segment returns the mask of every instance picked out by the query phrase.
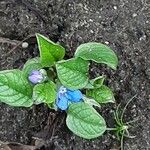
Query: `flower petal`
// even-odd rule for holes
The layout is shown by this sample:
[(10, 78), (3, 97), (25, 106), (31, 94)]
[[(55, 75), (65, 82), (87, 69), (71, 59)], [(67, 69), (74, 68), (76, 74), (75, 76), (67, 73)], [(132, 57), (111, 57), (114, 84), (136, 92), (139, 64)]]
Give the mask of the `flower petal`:
[(61, 97), (56, 99), (56, 106), (62, 110), (66, 110), (68, 107), (68, 100), (65, 96), (61, 96)]
[(41, 73), (39, 72), (41, 71), (36, 70), (32, 70), (29, 75), (28, 78), (28, 80), (34, 84), (39, 83), (43, 80), (43, 77)]
[(82, 94), (80, 90), (67, 90), (66, 97), (67, 97), (69, 101), (75, 102), (79, 102), (82, 98)]
[(41, 81), (42, 79), (42, 77), (38, 75), (31, 75), (33, 76), (29, 76), (28, 79), (28, 80), (34, 84), (35, 84)]
[(40, 74), (39, 70), (33, 70), (28, 74), (31, 75), (39, 75)]

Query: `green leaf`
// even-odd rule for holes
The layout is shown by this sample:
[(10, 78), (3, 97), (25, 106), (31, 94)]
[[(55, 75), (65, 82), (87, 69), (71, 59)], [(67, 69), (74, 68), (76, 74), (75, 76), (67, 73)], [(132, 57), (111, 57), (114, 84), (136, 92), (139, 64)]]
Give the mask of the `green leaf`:
[(102, 86), (98, 88), (92, 89), (87, 90), (87, 91), (86, 95), (91, 97), (95, 99), (97, 102), (102, 103), (106, 103), (110, 102), (114, 103), (115, 101), (115, 97), (114, 99), (113, 92), (112, 93), (111, 89), (104, 85), (102, 85)]
[(30, 59), (24, 64), (24, 65), (22, 70), (25, 76), (29, 76), (28, 75), (32, 70), (41, 69), (42, 68), (42, 64), (40, 62), (40, 58), (38, 57)]
[(95, 138), (102, 135), (105, 131), (106, 129), (106, 125), (105, 121), (102, 116), (100, 116), (94, 108), (83, 102), (78, 102), (80, 103), (75, 103), (71, 104), (69, 108), (68, 109), (66, 123), (68, 127), (71, 131), (77, 135), (86, 139), (90, 139)]
[(91, 106), (95, 106), (100, 108), (101, 107), (99, 103), (92, 98), (89, 98), (85, 96), (82, 97), (84, 98), (82, 98), (84, 102), (90, 105)]
[(56, 66), (58, 77), (60, 81), (65, 87), (75, 89), (80, 89), (84, 87), (88, 82), (87, 71), (88, 73), (88, 68), (89, 66), (88, 61), (86, 61), (80, 58), (74, 58), (67, 60), (58, 62), (56, 65)]
[(44, 36), (40, 34), (36, 34), (38, 45), (40, 53), (40, 58), (41, 62), (44, 67), (48, 67), (52, 65), (56, 62), (60, 60), (64, 57), (65, 53), (65, 49), (60, 45), (53, 42)]
[(28, 82), (27, 80), (23, 75), (21, 71), (16, 69), (17, 70), (9, 70), (1, 71), (0, 74), (0, 98), (1, 102), (3, 102), (9, 105), (14, 106), (20, 106), (29, 107), (33, 104), (32, 99), (32, 87)]
[(118, 62), (118, 60), (116, 54), (107, 46), (103, 44), (94, 42), (88, 42), (90, 43), (81, 44), (77, 49), (75, 53), (75, 57), (80, 57), (86, 60), (92, 60), (98, 63), (102, 63), (106, 64), (113, 69), (116, 69)]
[(100, 77), (96, 77), (95, 79), (90, 80), (91, 84), (96, 88), (98, 88), (102, 86), (105, 79), (105, 76), (98, 76)]
[(101, 87), (102, 86), (105, 79), (105, 76), (100, 76), (96, 78), (89, 81), (88, 83), (84, 88), (88, 89), (92, 89)]
[(48, 81), (50, 82), (38, 84), (34, 86), (33, 93), (33, 98), (34, 104), (46, 103), (48, 104), (53, 103), (56, 98), (56, 86), (52, 81)]

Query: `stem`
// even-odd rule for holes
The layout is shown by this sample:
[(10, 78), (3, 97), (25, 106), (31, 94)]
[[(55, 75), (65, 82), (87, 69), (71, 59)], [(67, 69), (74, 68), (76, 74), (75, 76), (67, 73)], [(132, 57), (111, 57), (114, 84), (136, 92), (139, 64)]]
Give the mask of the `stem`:
[(116, 128), (106, 128), (106, 130), (111, 131), (116, 131), (118, 129)]
[(121, 138), (121, 150), (123, 150), (123, 146), (124, 134), (125, 131), (124, 130)]
[(123, 123), (123, 119), (125, 111), (130, 102), (137, 96), (137, 94), (135, 95), (128, 101), (123, 110), (122, 113), (120, 120), (121, 120), (121, 123)]
[(118, 113), (114, 112), (114, 118), (117, 124), (120, 126), (122, 125), (119, 120), (117, 116), (117, 114)]
[(120, 126), (122, 126), (122, 125), (119, 118), (119, 109), (121, 105), (122, 104), (119, 104), (116, 109), (116, 111), (114, 111), (114, 115), (116, 123)]
[(124, 124), (130, 124), (135, 122), (139, 120), (139, 117), (138, 117), (133, 120), (127, 122)]

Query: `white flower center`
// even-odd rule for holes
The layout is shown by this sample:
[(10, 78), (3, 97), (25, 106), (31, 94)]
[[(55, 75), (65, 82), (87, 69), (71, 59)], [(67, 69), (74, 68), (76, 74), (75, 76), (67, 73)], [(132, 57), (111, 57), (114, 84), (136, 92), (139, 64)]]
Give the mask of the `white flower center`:
[(59, 90), (59, 94), (62, 95), (66, 93), (67, 91), (67, 89), (65, 87), (61, 86)]

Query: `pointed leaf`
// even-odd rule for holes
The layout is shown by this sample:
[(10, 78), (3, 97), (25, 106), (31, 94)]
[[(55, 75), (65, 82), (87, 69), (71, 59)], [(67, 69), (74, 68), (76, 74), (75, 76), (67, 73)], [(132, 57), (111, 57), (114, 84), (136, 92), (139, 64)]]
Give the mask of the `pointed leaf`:
[(94, 61), (98, 63), (102, 63), (106, 64), (113, 69), (116, 69), (118, 62), (118, 60), (116, 54), (107, 46), (103, 44), (94, 42), (88, 42), (90, 43), (81, 44), (77, 49), (75, 53), (75, 57), (80, 57), (86, 60), (90, 60)]
[(106, 125), (105, 121), (102, 116), (100, 116), (94, 108), (83, 102), (78, 102), (80, 103), (75, 103), (71, 104), (68, 110), (67, 115), (66, 123), (68, 127), (71, 131), (77, 135), (86, 139), (90, 139), (95, 138), (102, 135), (105, 131), (106, 129)]
[(100, 76), (96, 78), (89, 81), (88, 83), (84, 88), (88, 89), (92, 89), (101, 87), (102, 86), (105, 79), (105, 76)]
[(54, 102), (56, 98), (56, 86), (52, 81), (48, 81), (50, 82), (38, 84), (34, 86), (33, 93), (33, 98), (34, 104), (46, 103), (49, 104)]
[(102, 85), (102, 86), (98, 88), (92, 89), (87, 90), (87, 91), (86, 95), (91, 97), (95, 99), (97, 102), (102, 103), (106, 103), (110, 102), (114, 103), (115, 101), (115, 99), (112, 91), (111, 90), (111, 89), (104, 85)]
[(29, 107), (33, 104), (32, 99), (32, 87), (27, 80), (23, 75), (21, 71), (16, 69), (17, 70), (9, 70), (1, 71), (0, 74), (0, 98), (1, 102), (3, 102), (9, 105), (14, 106), (20, 106)]
[(87, 75), (89, 64), (88, 66), (88, 61), (86, 61), (80, 58), (74, 58), (67, 60), (58, 62), (56, 65), (56, 66), (58, 77), (62, 84), (68, 88), (74, 89), (78, 89), (82, 88), (88, 83), (88, 79)]
[(100, 108), (101, 107), (99, 103), (92, 98), (89, 98), (85, 96), (83, 96), (83, 101), (91, 106), (95, 106)]
[(36, 34), (38, 45), (40, 53), (40, 58), (41, 62), (44, 67), (48, 67), (52, 65), (56, 62), (60, 60), (64, 57), (65, 53), (65, 49), (60, 45), (53, 42), (44, 36), (40, 34)]

